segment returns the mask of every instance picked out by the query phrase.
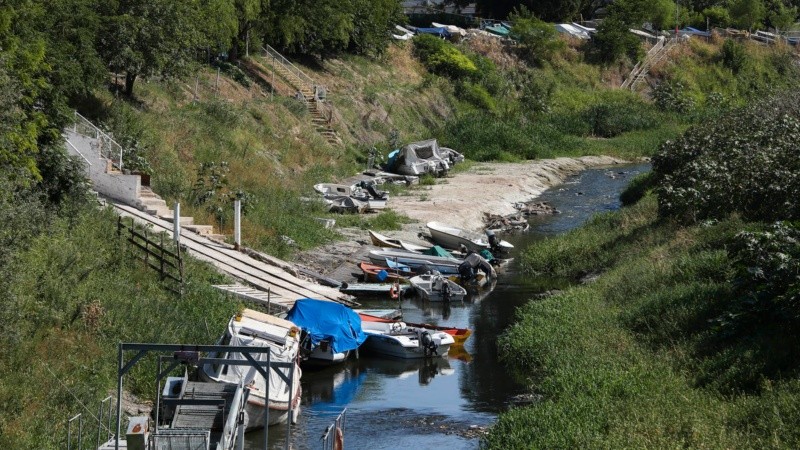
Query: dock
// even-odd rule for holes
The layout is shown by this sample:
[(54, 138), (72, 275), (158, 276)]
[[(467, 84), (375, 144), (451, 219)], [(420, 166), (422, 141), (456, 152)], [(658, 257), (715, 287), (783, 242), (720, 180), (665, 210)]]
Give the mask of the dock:
[[(191, 231), (182, 228), (180, 232), (180, 242), (183, 248), (196, 258), (209, 263), (222, 272), (244, 283), (253, 289), (269, 294), (270, 306), (279, 310), (290, 310), (297, 298), (313, 298), (339, 302), (349, 306), (357, 306), (350, 296), (332, 287), (322, 285), (299, 277), (291, 272), (291, 264), (263, 254), (251, 256), (254, 252), (250, 251), (246, 254), (235, 249), (230, 245), (215, 241)], [(153, 231), (165, 233), (172, 238), (174, 224), (127, 205), (112, 202), (113, 209), (123, 218), (131, 218), (134, 222), (151, 227)], [(263, 300), (251, 295), (247, 300), (266, 305)]]

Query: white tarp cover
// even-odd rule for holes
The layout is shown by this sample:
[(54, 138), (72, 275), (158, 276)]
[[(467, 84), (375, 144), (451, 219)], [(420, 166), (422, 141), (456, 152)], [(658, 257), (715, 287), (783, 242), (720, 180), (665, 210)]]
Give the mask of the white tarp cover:
[(426, 173), (431, 173), (435, 175), (441, 174), (447, 171), (450, 167), (439, 151), (438, 143), (436, 139), (430, 139), (428, 140), (411, 143), (402, 148), (399, 152), (397, 159), (397, 173), (408, 175), (418, 175)]
[[(295, 362), (298, 350), (298, 343), (293, 337), (289, 336), (290, 329), (276, 324), (261, 322), (246, 316), (237, 322), (234, 318), (230, 322), (228, 331), (231, 337), (229, 345), (234, 346), (263, 347), (270, 347), (271, 362)], [(290, 368), (269, 369), (269, 401), (287, 403), (290, 397), (289, 386), (275, 371), (282, 371), (288, 379), (290, 375)], [(263, 393), (266, 387), (264, 378), (251, 366), (235, 366), (231, 365), (225, 378), (235, 381), (244, 380), (245, 386), (253, 382), (255, 387)], [(243, 355), (236, 353), (231, 353), (229, 359), (245, 360)], [(267, 361), (267, 354), (252, 355), (258, 361)], [(296, 385), (301, 375), (298, 368), (295, 368), (295, 383)]]

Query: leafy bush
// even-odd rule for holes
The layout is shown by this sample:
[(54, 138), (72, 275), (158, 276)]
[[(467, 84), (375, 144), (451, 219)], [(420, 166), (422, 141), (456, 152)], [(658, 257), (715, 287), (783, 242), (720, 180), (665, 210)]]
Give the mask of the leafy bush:
[(534, 159), (539, 154), (534, 140), (535, 134), (531, 126), (523, 124), (515, 117), (495, 117), (486, 112), (475, 112), (463, 115), (445, 124), (443, 142), (453, 142), (458, 143), (459, 150), (468, 158), (478, 161), (500, 160), (508, 161), (520, 159)]
[(558, 38), (558, 33), (552, 24), (544, 22), (533, 15), (523, 4), (508, 17), (514, 23), (509, 36), (517, 42), (516, 51), (521, 58), (531, 64), (540, 64), (551, 59), (553, 54), (566, 47), (565, 43)]
[(584, 114), (584, 118), (589, 125), (592, 135), (610, 138), (629, 131), (649, 129), (658, 125), (659, 119), (650, 106), (637, 97), (623, 92), (611, 92), (601, 96), (600, 101), (587, 109)]
[(653, 96), (655, 104), (663, 111), (667, 111), (687, 113), (692, 112), (695, 107), (695, 100), (688, 94), (688, 90), (682, 82), (678, 80), (666, 80), (658, 84), (653, 91)]
[(748, 62), (748, 54), (743, 44), (739, 43), (732, 39), (726, 39), (721, 49), (720, 55), (720, 59), (724, 67), (730, 69), (734, 74), (738, 73), (744, 69)]
[(749, 220), (779, 220), (800, 218), (800, 160), (797, 156), (797, 144), (800, 140), (800, 95), (795, 91), (734, 112), (714, 122), (696, 126), (675, 142), (667, 142), (653, 159), (653, 167), (658, 179), (658, 193), (661, 214), (690, 221), (725, 217), (732, 213), (738, 213)]
[(482, 86), (469, 82), (462, 82), (457, 85), (456, 91), (456, 96), (461, 99), (468, 102), (473, 105), (482, 110), (493, 112), (496, 110), (496, 102), (489, 92)]
[(444, 47), (429, 57), (426, 62), (428, 69), (437, 74), (446, 76), (453, 79), (467, 78), (477, 73), (477, 68), (473, 62), (465, 55), (453, 46), (449, 45)]
[(590, 56), (596, 61), (606, 64), (610, 64), (618, 61), (621, 57), (626, 56), (634, 60), (638, 60), (643, 52), (639, 39), (629, 31), (630, 27), (626, 22), (615, 16), (608, 16), (598, 27), (597, 32), (592, 41), (590, 49)]

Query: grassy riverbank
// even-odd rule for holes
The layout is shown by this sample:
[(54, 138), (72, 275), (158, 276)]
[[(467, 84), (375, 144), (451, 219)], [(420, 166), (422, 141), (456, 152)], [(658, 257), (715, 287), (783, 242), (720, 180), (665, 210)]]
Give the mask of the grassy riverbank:
[(585, 227), (528, 248), (520, 257), (524, 272), (564, 277), (576, 281), (575, 286), (547, 299), (532, 301), (519, 310), (517, 322), (500, 338), (501, 357), (531, 386), (534, 402), (503, 414), (485, 442), (487, 448), (797, 448), (800, 444), (800, 392), (798, 351), (798, 275), (800, 268), (797, 219), (798, 168), (795, 146), (800, 115), (794, 94), (786, 94), (727, 115), (717, 123), (699, 126), (658, 152), (650, 180), (637, 180), (634, 190), (642, 193), (647, 185), (655, 189), (631, 207), (593, 218)]

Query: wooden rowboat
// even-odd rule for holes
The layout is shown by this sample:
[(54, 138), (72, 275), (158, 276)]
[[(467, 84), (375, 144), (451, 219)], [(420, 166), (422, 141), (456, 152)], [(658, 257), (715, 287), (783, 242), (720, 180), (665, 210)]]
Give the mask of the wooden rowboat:
[(402, 241), (398, 239), (392, 238), (368, 229), (373, 246), (385, 248), (404, 249), (415, 252), (421, 252), (430, 248), (430, 246), (422, 246), (415, 244)]
[[(397, 282), (402, 283), (408, 283), (408, 278), (415, 275), (413, 272), (385, 267), (368, 263), (369, 262), (361, 262), (357, 265), (363, 272), (365, 280), (370, 282), (389, 283)], [(382, 271), (386, 273), (381, 274)]]
[[(463, 346), (465, 342), (471, 334), (471, 330), (465, 328), (461, 328), (438, 326), (427, 324), (415, 324), (406, 322), (407, 325), (413, 327), (417, 327), (436, 330), (439, 331), (443, 331), (453, 337), (455, 342), (452, 346)], [(396, 320), (388, 319), (359, 312), (362, 321), (369, 322), (379, 322), (384, 323), (397, 322)]]

